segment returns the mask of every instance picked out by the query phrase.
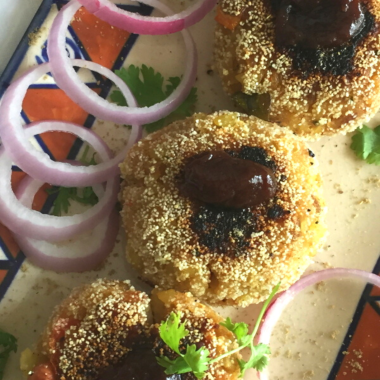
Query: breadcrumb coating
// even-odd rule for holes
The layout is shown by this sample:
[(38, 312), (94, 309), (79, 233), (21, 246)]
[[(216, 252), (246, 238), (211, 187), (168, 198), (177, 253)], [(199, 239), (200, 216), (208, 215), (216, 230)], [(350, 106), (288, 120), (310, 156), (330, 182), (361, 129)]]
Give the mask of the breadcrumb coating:
[[(209, 350), (211, 357), (216, 357), (237, 347), (237, 343), (233, 334), (220, 324), (222, 318), (210, 308), (200, 303), (189, 294), (184, 294), (171, 290), (165, 291), (153, 290), (152, 302), (148, 295), (131, 287), (129, 282), (99, 280), (94, 283), (77, 288), (60, 305), (56, 307), (39, 344), (36, 354), (40, 362), (34, 364), (37, 369), (40, 363), (56, 368), (59, 380), (87, 380), (98, 379), (99, 374), (113, 366), (119, 366), (136, 349), (137, 354), (145, 355), (138, 347), (143, 341), (143, 346), (152, 352), (145, 360), (155, 360), (153, 350), (158, 355), (176, 354), (168, 348), (158, 336), (159, 323), (167, 318), (172, 311), (180, 312), (190, 334), (186, 339), (189, 344), (205, 345)], [(240, 369), (238, 362), (240, 354), (234, 354), (212, 364), (205, 377), (206, 380), (235, 380), (239, 377)], [(175, 377), (179, 379), (195, 380), (192, 373)]]
[[(378, 23), (380, 19), (380, 2), (373, 0), (364, 1), (365, 7), (370, 13), (373, 27), (357, 44), (351, 64), (353, 69), (342, 75), (317, 71), (309, 73), (294, 68), (296, 58), (287, 51), (283, 51), (275, 46), (275, 34), (274, 17), (267, 0), (221, 0), (219, 10), (221, 19), (227, 18), (224, 26), (217, 22), (215, 37), (215, 48), (214, 53), (217, 70), (221, 78), (225, 91), (230, 94), (241, 92), (248, 94), (270, 94), (269, 120), (290, 128), (299, 135), (314, 139), (324, 135), (331, 135), (352, 131), (374, 116), (380, 106), (380, 44)], [(323, 50), (319, 58), (323, 60)]]
[[(150, 302), (149, 298), (145, 293), (137, 291), (126, 282), (99, 280), (93, 283), (77, 289), (55, 309), (41, 341), (42, 353), (54, 362), (56, 357), (57, 363), (53, 363), (59, 368), (60, 380), (86, 380), (93, 379), (102, 369), (115, 364), (131, 350), (126, 343), (131, 334), (141, 333), (147, 325)], [(60, 333), (64, 338), (64, 343), (56, 337), (57, 330), (64, 330)], [(63, 324), (62, 328), (58, 327)]]
[[(198, 298), (211, 304), (247, 306), (265, 300), (275, 285), (281, 281), (282, 289), (286, 289), (298, 279), (322, 245), (326, 229), (323, 219), (326, 210), (322, 195), (321, 180), (316, 159), (303, 140), (295, 136), (288, 130), (256, 118), (225, 111), (210, 115), (200, 114), (174, 123), (162, 130), (150, 135), (132, 148), (121, 167), (124, 183), (120, 198), (123, 205), (122, 216), (127, 236), (127, 258), (144, 280), (161, 288), (189, 292)], [(267, 165), (274, 165), (278, 188), (275, 198), (254, 208), (235, 211), (231, 214), (203, 206), (181, 195), (178, 189), (178, 179), (187, 158), (206, 151), (217, 150), (240, 152), (251, 147), (264, 150), (268, 154)], [(205, 227), (206, 231), (213, 229), (219, 240), (221, 232), (225, 233), (223, 242), (229, 249), (221, 250), (210, 245), (196, 222), (212, 214), (211, 222)], [(253, 229), (246, 229), (250, 222)]]

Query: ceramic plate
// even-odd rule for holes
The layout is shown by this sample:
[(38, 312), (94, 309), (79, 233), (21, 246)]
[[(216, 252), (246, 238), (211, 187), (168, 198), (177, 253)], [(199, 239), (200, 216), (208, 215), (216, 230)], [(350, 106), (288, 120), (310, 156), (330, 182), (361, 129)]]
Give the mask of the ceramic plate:
[[(380, 380), (380, 290), (353, 280), (329, 281), (304, 291), (289, 305), (276, 328), (271, 341), (273, 355), (269, 369), (270, 379), (357, 380)], [(328, 210), (329, 237), (323, 251), (318, 254), (308, 272), (330, 267), (350, 267), (380, 273), (379, 249), (380, 169), (358, 160), (350, 149), (351, 136), (336, 136), (309, 144), (320, 161)], [(0, 327), (18, 337), (19, 348), (8, 364), (4, 380), (22, 379), (19, 363), (19, 355), (26, 347), (33, 347), (54, 306), (62, 300), (74, 286), (92, 281), (97, 278), (130, 279), (137, 288), (148, 289), (135, 275), (124, 259), (124, 233), (120, 231), (116, 246), (104, 265), (97, 270), (80, 274), (59, 274), (39, 269), (28, 262), (7, 229), (0, 224)], [(180, 35), (160, 36), (136, 36), (112, 27), (81, 9), (67, 32), (66, 46), (70, 57), (92, 60), (114, 70), (129, 64), (152, 66), (166, 76), (180, 76), (187, 55), (182, 46)], [(74, 104), (54, 83), (51, 76), (47, 75), (29, 89), (23, 104), (22, 120), (26, 123), (38, 120), (53, 119), (72, 121), (93, 129), (102, 136), (114, 151), (118, 151), (128, 136), (128, 129), (95, 118)], [(11, 81), (31, 66), (47, 61), (46, 42), (48, 31), (57, 12), (66, 2), (61, 0), (44, 0), (33, 21), (0, 79), (0, 97)], [(232, 102), (223, 92), (219, 80), (213, 72), (212, 56), (214, 15), (210, 14), (200, 23), (190, 29), (199, 49), (199, 65), (197, 82), (198, 96), (197, 111), (209, 112), (219, 109), (234, 109)], [(53, 132), (35, 138), (35, 144), (56, 159), (75, 158), (81, 154), (81, 143), (72, 137), (58, 138)], [(105, 98), (110, 94), (112, 84), (100, 77), (87, 73), (80, 73), (92, 89)], [(226, 308), (218, 311), (237, 320), (254, 321), (260, 306), (252, 306), (245, 309)], [(53, 201), (42, 191), (35, 201), (34, 207), (48, 213)], [(149, 7), (136, 3), (122, 5), (130, 10), (147, 15), (156, 12)], [(12, 182), (15, 188), (25, 175), (14, 166)], [(179, 11), (192, 1), (178, 3), (172, 0), (167, 3)], [(249, 371), (247, 379), (256, 379), (255, 373)], [(376, 118), (368, 124), (377, 125)]]

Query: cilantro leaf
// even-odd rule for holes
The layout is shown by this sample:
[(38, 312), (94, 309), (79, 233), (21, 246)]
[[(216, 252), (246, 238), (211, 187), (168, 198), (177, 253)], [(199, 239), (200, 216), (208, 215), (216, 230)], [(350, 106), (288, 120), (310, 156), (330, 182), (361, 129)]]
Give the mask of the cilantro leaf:
[(362, 128), (358, 129), (352, 137), (352, 141), (351, 148), (355, 153), (358, 157), (364, 160), (370, 164), (380, 165), (380, 126), (377, 126), (374, 130), (364, 125)]
[(209, 351), (203, 347), (197, 350), (196, 345), (187, 345), (185, 354), (182, 354), (179, 347), (181, 340), (190, 333), (185, 328), (185, 323), (181, 323), (181, 314), (172, 312), (166, 321), (162, 322), (159, 329), (161, 339), (175, 352), (179, 355), (174, 361), (165, 356), (157, 357), (158, 364), (165, 368), (165, 373), (169, 375), (171, 374), (193, 372), (197, 378), (202, 379), (206, 370), (208, 369), (209, 355)]
[(159, 329), (161, 339), (175, 352), (179, 355), (174, 361), (165, 356), (157, 357), (158, 364), (165, 368), (165, 373), (169, 375), (172, 374), (178, 374), (190, 372), (193, 372), (198, 379), (202, 379), (208, 368), (208, 364), (210, 360), (209, 355), (209, 351), (204, 347), (197, 349), (196, 345), (186, 345), (186, 351), (183, 355), (180, 350), (180, 341), (190, 333), (185, 328), (185, 323), (181, 323), (181, 314), (172, 312), (166, 321), (162, 322)]
[(168, 80), (169, 83), (166, 86), (165, 93), (166, 97), (170, 96), (175, 89), (177, 88), (180, 83), (180, 78), (178, 77), (169, 77)]
[[(197, 94), (197, 88), (193, 87), (190, 92), (188, 96), (184, 101), (174, 112), (176, 115), (184, 117), (191, 116), (193, 110), (193, 106), (196, 102), (198, 97)], [(168, 80), (169, 84), (166, 87), (166, 93), (167, 97), (171, 95), (173, 91), (177, 88), (180, 83), (180, 78), (178, 77), (170, 77)]]
[(194, 374), (198, 379), (202, 379), (204, 377), (205, 373), (208, 369), (210, 359), (209, 355), (211, 354), (209, 352), (204, 346), (197, 350), (196, 345), (195, 344), (188, 346), (185, 354), (183, 358), (189, 366)]
[(56, 216), (60, 216), (64, 213), (68, 212), (70, 205), (70, 199), (75, 198), (77, 192), (77, 188), (54, 187), (44, 190), (50, 195), (56, 195), (53, 205), (53, 209), (51, 214)]
[(175, 360), (172, 360), (165, 356), (157, 356), (156, 359), (158, 364), (167, 369), (171, 368), (175, 362)]
[(92, 187), (90, 186), (89, 186), (82, 189), (82, 196), (77, 196), (75, 200), (80, 203), (88, 205), (93, 205), (97, 204), (99, 200)]
[(182, 354), (179, 349), (180, 341), (190, 333), (185, 329), (185, 324), (180, 324), (181, 315), (176, 313), (172, 312), (167, 320), (160, 325), (159, 331), (161, 339), (175, 352), (180, 355)]
[(2, 380), (4, 375), (6, 363), (7, 363), (9, 356), (12, 351), (17, 353), (17, 339), (12, 335), (1, 330), (0, 331), (0, 380)]
[[(120, 106), (127, 106), (127, 103), (125, 98), (121, 91), (117, 90), (116, 90), (111, 93), (110, 98), (112, 102)], [(120, 78), (121, 76), (116, 70), (116, 72)]]
[(255, 370), (262, 371), (268, 364), (268, 356), (266, 356), (270, 354), (270, 349), (268, 345), (263, 344), (259, 344), (259, 345), (251, 347), (251, 356), (248, 361), (239, 360), (239, 364), (241, 371), (241, 377), (243, 377), (247, 369), (252, 368), (257, 369)]
[(196, 345), (188, 345), (186, 349), (186, 353), (178, 357), (174, 360), (169, 359), (166, 356), (156, 357), (158, 364), (165, 368), (165, 372), (167, 375), (176, 374), (180, 374), (184, 373), (193, 372), (198, 379), (202, 379), (208, 369), (208, 364), (210, 360), (209, 356), (209, 352), (204, 346), (197, 350)]
[[(127, 84), (134, 96), (139, 106), (151, 106), (162, 101), (167, 97), (162, 88), (164, 79), (160, 73), (156, 73), (152, 67), (147, 67), (146, 65), (142, 65), (141, 69), (131, 64), (128, 68), (121, 68), (120, 70), (116, 70), (115, 73)], [(114, 91), (111, 95), (111, 100), (119, 105), (124, 106), (128, 104), (120, 91)]]
[[(169, 77), (167, 83), (164, 87), (165, 78), (151, 67), (144, 65), (141, 68), (131, 65), (127, 68), (123, 68), (114, 72), (128, 85), (135, 98), (140, 107), (148, 107), (163, 101), (173, 93), (180, 83), (181, 79), (178, 77)], [(197, 88), (192, 88), (188, 96), (179, 107), (166, 117), (150, 124), (144, 125), (145, 129), (149, 134), (160, 129), (177, 119), (189, 116), (193, 113), (194, 107), (197, 100)], [(128, 104), (120, 90), (114, 90), (110, 97), (111, 101), (121, 106), (125, 106)]]
[(225, 327), (230, 331), (234, 333), (235, 326), (236, 324), (232, 322), (231, 318), (229, 317), (227, 317), (225, 321), (220, 323), (220, 325)]
[(154, 70), (152, 67), (147, 67), (146, 65), (142, 65), (141, 70), (141, 75), (144, 81), (140, 81), (139, 89), (135, 89), (132, 91), (137, 93), (136, 98), (139, 104), (143, 104), (146, 106), (151, 106), (156, 103), (155, 99), (160, 99), (164, 100), (165, 96), (164, 92), (162, 88), (163, 87), (164, 79), (162, 75)]
[[(53, 186), (54, 187), (44, 190), (50, 195), (54, 195), (56, 196), (53, 203), (53, 208), (51, 214), (56, 216), (60, 216), (64, 213), (67, 213), (71, 204), (70, 201), (76, 201), (82, 204), (89, 205), (95, 205), (99, 200), (96, 194), (90, 186), (82, 189)], [(98, 164), (95, 159), (96, 152), (92, 155), (90, 159), (87, 157), (90, 149), (87, 144), (83, 153), (79, 160), (83, 165), (90, 166)]]
[(91, 187), (86, 187), (81, 190), (74, 188), (58, 187), (54, 186), (54, 187), (44, 190), (50, 195), (56, 195), (53, 205), (53, 209), (51, 214), (56, 216), (60, 216), (64, 213), (67, 213), (71, 204), (71, 201), (76, 201), (82, 204), (89, 205), (95, 205), (99, 200), (97, 196)]
[(229, 316), (225, 321), (219, 324), (225, 327), (230, 331), (233, 332), (238, 340), (239, 341), (240, 341), (247, 336), (249, 329), (247, 324), (245, 323), (233, 323)]
[(190, 372), (192, 371), (191, 367), (189, 366), (182, 356), (177, 357), (175, 360), (171, 360), (165, 356), (161, 356), (163, 357), (158, 357), (156, 358), (159, 365), (160, 365), (165, 368), (166, 368), (165, 373), (168, 375), (176, 374), (180, 374)]

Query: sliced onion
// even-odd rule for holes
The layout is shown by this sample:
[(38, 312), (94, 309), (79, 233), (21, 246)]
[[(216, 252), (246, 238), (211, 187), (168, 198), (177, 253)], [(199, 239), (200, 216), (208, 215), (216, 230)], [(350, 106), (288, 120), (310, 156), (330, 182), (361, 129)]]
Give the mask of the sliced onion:
[[(94, 228), (104, 218), (108, 217), (116, 202), (119, 189), (119, 178), (115, 177), (108, 180), (104, 194), (96, 205), (81, 214), (70, 216), (65, 216), (59, 217), (51, 215), (45, 215), (26, 207), (19, 202), (13, 192), (11, 187), (12, 161), (1, 146), (0, 151), (0, 209), (1, 221), (5, 225), (12, 231), (17, 234), (35, 239), (55, 242), (65, 240), (86, 231)], [(93, 147), (99, 154), (102, 160), (107, 160), (110, 156), (108, 149), (103, 141), (90, 130), (76, 126), (71, 132), (79, 135), (79, 130), (85, 140), (93, 140)], [(26, 135), (30, 137), (34, 135), (50, 131), (62, 130), (62, 126), (67, 123), (55, 122), (46, 123), (40, 122), (25, 130)]]
[[(99, 18), (119, 28), (136, 34), (151, 35), (160, 35), (178, 32), (186, 28), (195, 24), (205, 17), (213, 8), (216, 4), (218, 0), (200, 0), (195, 4), (186, 10), (174, 15), (165, 17), (156, 17), (142, 16), (136, 13), (129, 12), (119, 8), (114, 4), (107, 0), (77, 0), (90, 12)], [(157, 7), (157, 1), (143, 0), (142, 3), (149, 5), (153, 7)]]
[[(101, 221), (92, 231), (84, 233), (72, 240), (65, 241), (54, 244), (45, 241), (28, 238), (22, 235), (14, 234), (14, 235), (19, 246), (30, 261), (41, 268), (58, 272), (80, 272), (93, 269), (103, 261), (113, 249), (119, 228), (119, 215), (114, 209), (109, 216)], [(34, 197), (37, 192), (43, 184), (41, 181), (35, 180), (30, 177), (26, 177), (19, 185), (16, 192), (16, 196), (26, 207), (31, 208)], [(98, 184), (94, 189), (97, 195), (102, 193), (102, 187)]]
[[(338, 278), (358, 278), (376, 286), (380, 288), (380, 276), (375, 274), (360, 270), (340, 268), (336, 268), (316, 272), (302, 278), (278, 297), (267, 311), (264, 321), (261, 326), (257, 339), (258, 343), (269, 344), (272, 333), (276, 324), (285, 308), (294, 298), (298, 294), (307, 287), (329, 279)], [(268, 380), (267, 372), (265, 370), (258, 374), (261, 380)]]
[[(67, 55), (65, 47), (66, 40), (65, 38), (66, 32), (71, 20), (77, 11), (82, 6), (75, 0), (70, 2), (60, 10), (54, 21), (49, 35), (48, 44), (48, 53), (52, 72), (55, 80), (59, 87), (64, 90), (69, 97), (87, 111), (99, 118), (123, 124), (147, 124), (158, 120), (166, 116), (176, 109), (186, 98), (189, 93), (196, 78), (197, 66), (197, 57), (195, 45), (193, 40), (188, 31), (182, 31), (187, 55), (185, 72), (180, 84), (177, 88), (167, 99), (162, 102), (149, 107), (130, 107), (122, 107), (111, 103), (100, 97), (79, 80), (78, 76), (73, 67), (76, 63), (71, 60)], [(167, 14), (171, 14), (170, 9), (162, 4), (158, 3), (155, 5), (159, 10)], [(103, 67), (103, 75), (112, 80), (112, 72)]]
[[(36, 180), (29, 176), (26, 176), (19, 184), (16, 189), (15, 194), (19, 202), (23, 205), (28, 208), (32, 208), (33, 202), (35, 195), (40, 188), (44, 185), (44, 182)], [(103, 197), (105, 192), (103, 186), (98, 184), (92, 186), (95, 193), (99, 199)], [(76, 161), (67, 161), (73, 165), (81, 165)]]
[(85, 233), (75, 239), (55, 244), (28, 238), (15, 234), (16, 240), (20, 248), (28, 259), (34, 264), (44, 269), (59, 272), (81, 272), (91, 270), (95, 268), (102, 263), (112, 250), (117, 236), (119, 225), (119, 215), (114, 209), (110, 215), (91, 231), (91, 233)]
[(37, 192), (44, 184), (44, 182), (38, 180), (34, 180), (32, 177), (26, 176), (20, 183), (17, 187), (15, 194), (19, 202), (24, 206), (28, 208), (32, 208), (33, 201), (34, 197)]
[(44, 269), (51, 270), (58, 272), (81, 272), (91, 270), (95, 268), (102, 263), (112, 250), (114, 246), (119, 228), (119, 215), (114, 209), (109, 216), (94, 228), (91, 233), (86, 233), (73, 240), (56, 244), (49, 243), (49, 242), (26, 238), (25, 236), (15, 234), (16, 241), (24, 253), (32, 263)]
[[(12, 161), (28, 174), (34, 178), (47, 183), (60, 186), (75, 186), (82, 187), (104, 182), (120, 173), (118, 164), (123, 161), (128, 150), (141, 137), (141, 127), (134, 124), (127, 144), (115, 158), (105, 157), (102, 163), (92, 166), (74, 166), (67, 163), (52, 161), (46, 153), (36, 150), (26, 136), (20, 117), (23, 99), (29, 86), (50, 70), (50, 64), (43, 64), (32, 68), (10, 85), (3, 97), (0, 107), (0, 134), (4, 147)], [(121, 79), (111, 72), (111, 78), (118, 86), (130, 104), (136, 104), (134, 98), (126, 85)], [(103, 75), (104, 71), (102, 66), (95, 63), (81, 60), (73, 60), (76, 66), (90, 69)], [(85, 128), (74, 128), (78, 132), (73, 132), (74, 127), (67, 123), (61, 123), (60, 130), (76, 134), (84, 140), (83, 135)], [(98, 138), (94, 133), (85, 133), (91, 146)], [(54, 128), (57, 128), (58, 123), (54, 121)], [(103, 149), (99, 144), (99, 149)]]

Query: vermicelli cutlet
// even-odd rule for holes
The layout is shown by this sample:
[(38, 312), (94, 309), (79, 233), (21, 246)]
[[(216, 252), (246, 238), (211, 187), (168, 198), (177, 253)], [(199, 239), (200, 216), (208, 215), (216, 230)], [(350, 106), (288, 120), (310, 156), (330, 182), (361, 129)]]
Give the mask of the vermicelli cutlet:
[[(331, 1), (265, 0), (222, 0), (219, 6), (214, 50), (216, 66), (225, 89), (246, 112), (251, 111), (258, 116), (292, 129), (297, 134), (314, 138), (319, 136), (351, 131), (372, 117), (380, 107), (380, 46), (378, 22), (380, 18), (380, 3), (373, 0), (348, 2), (344, 0)], [(355, 33), (347, 37), (347, 41), (340, 36), (341, 30), (353, 26)], [(344, 9), (356, 11), (358, 17), (350, 15), (345, 16)], [(346, 23), (340, 21), (339, 17), (347, 17)], [(283, 12), (288, 12), (285, 18)]]
[[(171, 312), (179, 313), (189, 333), (186, 337), (187, 344), (195, 344), (199, 347), (206, 347), (212, 359), (237, 347), (235, 335), (219, 324), (223, 319), (210, 308), (200, 303), (189, 294), (182, 294), (173, 290), (163, 291), (154, 289), (151, 301), (148, 295), (131, 287), (128, 282), (99, 280), (92, 284), (86, 285), (77, 289), (55, 309), (36, 352), (38, 359), (37, 363), (22, 363), (24, 367), (31, 367), (29, 380), (120, 380), (125, 379), (154, 380), (197, 380), (193, 373), (166, 375), (163, 368), (157, 362), (157, 357), (164, 355), (174, 359), (177, 355), (161, 339), (158, 331), (159, 323), (167, 318)], [(241, 356), (235, 353), (211, 365), (205, 375), (204, 380), (236, 380), (241, 372), (237, 359)]]
[[(123, 204), (122, 215), (127, 236), (127, 257), (143, 279), (164, 289), (173, 288), (180, 291), (189, 291), (197, 297), (212, 304), (245, 306), (265, 299), (276, 284), (281, 281), (283, 290), (297, 280), (321, 246), (325, 233), (324, 216), (325, 210), (317, 161), (304, 142), (289, 131), (254, 117), (228, 112), (218, 112), (211, 115), (197, 114), (185, 120), (176, 122), (162, 130), (150, 135), (133, 147), (121, 167), (124, 184), (120, 199)], [(247, 168), (247, 162), (258, 166), (265, 178), (259, 176), (259, 183), (266, 178), (268, 187), (260, 190), (266, 192), (263, 202), (259, 196), (256, 205), (234, 208), (229, 204), (242, 200), (258, 177), (245, 182), (252, 167)], [(210, 199), (217, 197), (219, 203), (210, 204), (203, 198), (206, 188)], [(194, 200), (194, 185), (203, 189)], [(189, 195), (183, 191), (184, 184), (191, 190)], [(236, 174), (240, 171), (244, 177), (244, 182)], [(211, 165), (212, 171), (207, 172), (207, 165)], [(231, 198), (227, 198), (230, 191), (235, 195)], [(270, 184), (274, 177), (276, 184)]]

